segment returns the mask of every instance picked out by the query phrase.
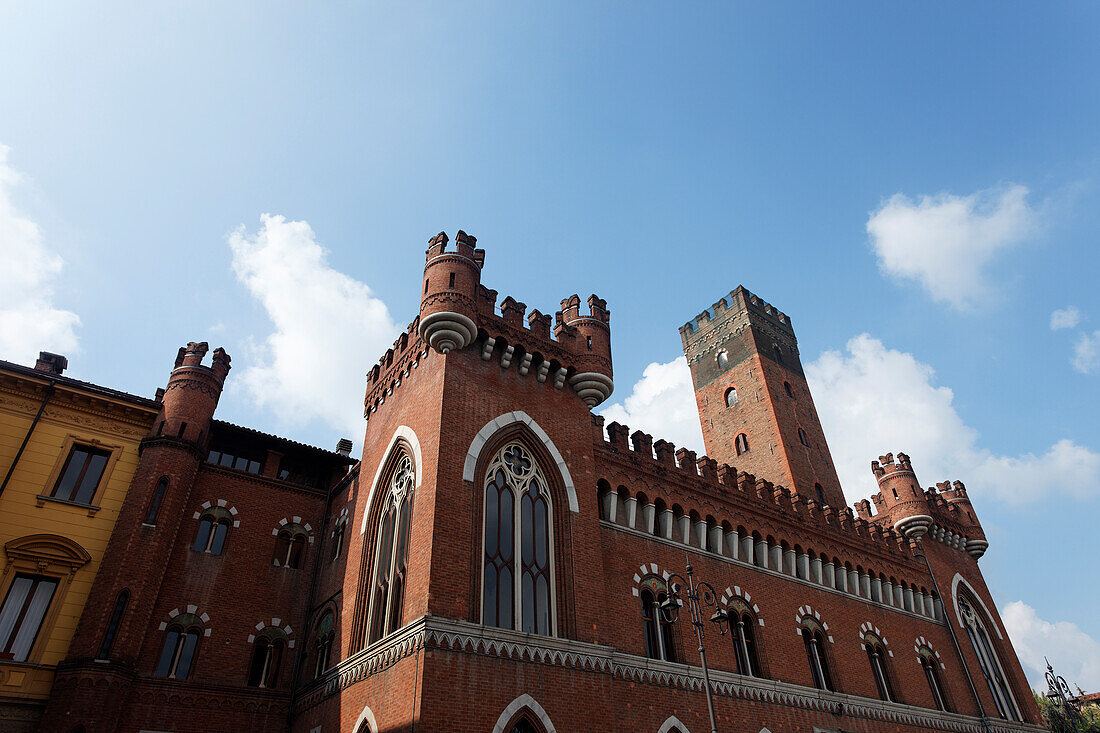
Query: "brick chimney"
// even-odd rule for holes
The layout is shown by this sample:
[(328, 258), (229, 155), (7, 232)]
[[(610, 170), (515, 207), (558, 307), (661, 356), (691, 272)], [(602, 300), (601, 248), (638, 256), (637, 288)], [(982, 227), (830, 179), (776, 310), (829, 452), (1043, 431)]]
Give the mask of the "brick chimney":
[(62, 375), (68, 365), (67, 358), (62, 355), (41, 351), (35, 365), (36, 370), (55, 375)]

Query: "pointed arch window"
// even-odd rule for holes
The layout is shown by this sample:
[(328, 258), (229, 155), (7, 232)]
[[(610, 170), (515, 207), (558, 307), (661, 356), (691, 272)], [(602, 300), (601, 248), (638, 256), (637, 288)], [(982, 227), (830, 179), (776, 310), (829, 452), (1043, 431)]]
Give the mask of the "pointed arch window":
[(980, 666), (994, 698), (999, 714), (1004, 718), (1015, 721), (1021, 720), (1019, 712), (1005, 678), (1003, 668), (984, 624), (973, 609), (973, 604), (964, 596), (959, 596), (958, 607), (968, 635), (979, 661)]
[(815, 620), (805, 619), (801, 630), (813, 682), (815, 687), (823, 690), (834, 691), (825, 648), (826, 637), (823, 628)]
[(389, 484), (382, 511), (376, 547), (370, 607), (369, 643), (373, 643), (401, 627), (403, 604), (407, 570), (410, 518), (415, 478), (412, 462), (407, 454), (401, 453), (397, 459)]
[(880, 699), (889, 702), (896, 702), (886, 663), (887, 653), (885, 646), (879, 637), (872, 633), (866, 632), (863, 638), (863, 645), (867, 655)]
[(735, 449), (738, 456), (748, 451), (749, 447), (747, 436), (745, 433), (739, 433), (735, 439)]
[(320, 677), (330, 665), (331, 652), (335, 636), (334, 627), (334, 614), (329, 610), (322, 617), (317, 630), (315, 641), (314, 679)]
[(666, 600), (667, 592), (664, 582), (656, 576), (648, 576), (641, 581), (639, 596), (641, 604), (647, 657), (672, 662), (676, 661), (675, 649), (672, 634), (672, 625), (660, 612), (660, 604)]
[(555, 615), (553, 598), (552, 547), (552, 506), (547, 483), (537, 462), (525, 446), (515, 440), (500, 449), (489, 463), (485, 481), (482, 616), (485, 625), (514, 629), (529, 633), (555, 635)]
[(758, 656), (755, 634), (755, 629), (757, 622), (748, 603), (739, 597), (734, 597), (728, 604), (727, 611), (729, 615), (731, 636), (735, 649), (735, 657), (737, 661), (737, 672), (743, 675), (757, 677), (762, 677)]

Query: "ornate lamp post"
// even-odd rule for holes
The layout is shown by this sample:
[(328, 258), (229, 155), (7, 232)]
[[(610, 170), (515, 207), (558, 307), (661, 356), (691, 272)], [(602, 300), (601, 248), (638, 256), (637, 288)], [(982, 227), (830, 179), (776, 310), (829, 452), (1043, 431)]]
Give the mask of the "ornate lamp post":
[(1079, 730), (1077, 723), (1080, 718), (1080, 698), (1073, 696), (1064, 678), (1055, 674), (1048, 660), (1044, 657), (1047, 664), (1047, 669), (1045, 676), (1048, 685), (1047, 698), (1060, 705), (1067, 720), (1073, 726), (1073, 730)]
[(666, 591), (666, 598), (660, 605), (660, 611), (665, 620), (671, 623), (677, 619), (682, 602), (681, 592), (686, 599), (691, 616), (691, 622), (696, 635), (703, 673), (710, 723), (711, 733), (718, 733), (712, 698), (711, 686), (703, 641), (705, 608), (711, 607), (716, 609), (710, 619), (719, 635), (725, 635), (729, 625), (729, 617), (725, 610), (718, 606), (717, 594), (711, 585), (705, 581), (694, 582), (693, 568), (690, 562), (686, 566), (687, 580), (675, 573), (665, 579)]

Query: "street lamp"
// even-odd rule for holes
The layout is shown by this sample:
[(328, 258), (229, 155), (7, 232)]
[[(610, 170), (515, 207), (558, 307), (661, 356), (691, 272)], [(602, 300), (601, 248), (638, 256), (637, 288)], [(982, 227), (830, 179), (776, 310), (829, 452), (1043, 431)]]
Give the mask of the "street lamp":
[(1048, 690), (1045, 696), (1052, 701), (1060, 705), (1067, 719), (1073, 726), (1074, 730), (1079, 730), (1077, 723), (1080, 717), (1079, 705), (1081, 701), (1079, 697), (1073, 696), (1064, 678), (1056, 674), (1048, 660), (1044, 657), (1047, 667), (1045, 677), (1048, 684)]
[(691, 615), (691, 622), (696, 635), (704, 678), (706, 697), (710, 721), (711, 733), (718, 733), (712, 697), (711, 686), (703, 641), (705, 609), (712, 606), (715, 610), (709, 619), (719, 635), (724, 636), (729, 628), (729, 617), (727, 612), (719, 606), (714, 588), (705, 581), (694, 582), (693, 568), (690, 562), (686, 566), (687, 579), (674, 573), (665, 578), (666, 594), (665, 600), (659, 606), (662, 617), (669, 623), (676, 622), (682, 602), (679, 596), (682, 590)]

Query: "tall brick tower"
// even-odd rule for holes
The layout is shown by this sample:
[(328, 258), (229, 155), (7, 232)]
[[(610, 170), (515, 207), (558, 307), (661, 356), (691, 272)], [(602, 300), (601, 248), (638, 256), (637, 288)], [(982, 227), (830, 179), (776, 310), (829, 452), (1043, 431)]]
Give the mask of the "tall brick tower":
[(821, 501), (838, 509), (846, 504), (826, 440), (801, 365), (794, 330), (788, 317), (741, 286), (680, 329), (684, 351), (692, 374), (707, 456), (787, 487), (806, 498)]

